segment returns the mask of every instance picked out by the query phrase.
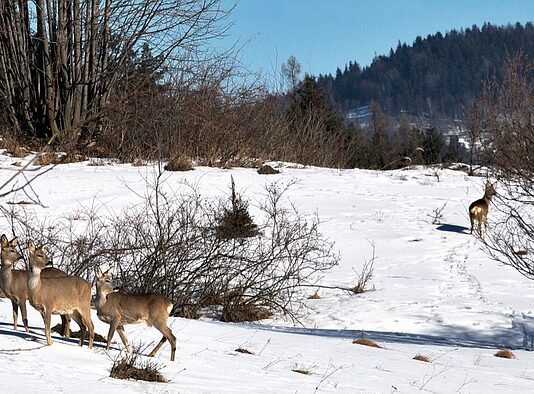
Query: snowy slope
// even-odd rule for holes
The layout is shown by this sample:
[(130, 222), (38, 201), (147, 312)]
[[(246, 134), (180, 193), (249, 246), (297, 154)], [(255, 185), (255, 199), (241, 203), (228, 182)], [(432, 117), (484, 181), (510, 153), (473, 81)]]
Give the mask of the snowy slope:
[[(534, 390), (534, 353), (524, 349), (523, 340), (534, 334), (534, 284), (509, 267), (500, 266), (486, 257), (476, 239), (468, 234), (467, 205), (481, 196), (484, 180), (449, 170), (441, 171), (440, 181), (426, 169), (384, 172), (282, 167), (280, 175), (260, 176), (252, 168), (226, 170), (200, 167), (191, 172), (166, 174), (166, 186), (175, 190), (194, 184), (204, 196), (226, 196), (231, 174), (239, 190), (253, 201), (261, 198), (266, 182), (298, 180), (288, 191), (289, 198), (301, 211), (311, 215), (317, 211), (323, 222), (319, 228), (334, 241), (342, 257), (341, 264), (319, 280), (322, 285), (352, 286), (363, 263), (371, 257), (371, 241), (375, 246), (376, 257), (372, 291), (356, 296), (339, 290), (319, 289), (321, 299), (308, 301), (309, 311), (304, 327), (293, 327), (279, 318), (257, 324), (225, 324), (217, 322), (172, 319), (171, 326), (179, 341), (176, 362), (170, 362), (168, 345), (157, 355), (169, 383), (125, 382), (109, 378), (109, 369), (121, 346), (117, 335), (114, 349), (108, 354), (100, 347), (79, 349), (75, 340), (66, 341), (56, 336), (52, 347), (45, 346), (42, 318), (30, 307), (31, 335), (13, 331), (10, 301), (2, 299), (0, 305), (0, 391), (41, 392), (283, 392), (409, 392), (423, 390), (435, 392), (530, 392)], [(39, 215), (50, 218), (68, 216), (90, 205), (104, 206), (103, 211), (116, 211), (139, 202), (147, 180), (154, 176), (154, 168), (125, 165), (99, 166), (78, 163), (59, 166), (35, 180), (33, 187), (45, 207), (27, 206)], [(139, 325), (125, 327), (131, 342), (150, 344), (161, 337), (156, 330)], [(16, 169), (13, 158), (0, 155), (0, 181), (7, 179)], [(377, 349), (351, 344), (362, 333), (384, 347)], [(492, 355), (503, 346), (514, 348), (515, 360), (497, 358)], [(432, 225), (432, 211), (444, 205), (442, 225)], [(108, 327), (93, 315), (97, 333), (106, 335)], [(21, 193), (6, 198), (2, 203), (28, 199)], [(417, 354), (422, 354), (434, 361), (430, 364), (411, 359)], [(252, 355), (235, 352), (240, 347), (252, 351)], [(293, 369), (307, 370), (309, 374), (296, 373)]]

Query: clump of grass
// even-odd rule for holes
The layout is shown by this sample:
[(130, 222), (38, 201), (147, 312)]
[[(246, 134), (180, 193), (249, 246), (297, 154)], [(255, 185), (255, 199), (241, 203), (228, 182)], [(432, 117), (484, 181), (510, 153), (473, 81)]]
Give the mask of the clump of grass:
[(114, 360), (110, 373), (110, 377), (117, 379), (136, 380), (140, 380), (152, 382), (167, 382), (167, 379), (160, 373), (161, 366), (157, 363), (153, 361), (143, 361), (139, 359), (139, 349), (137, 349), (132, 353)]
[(418, 354), (412, 358), (415, 360), (430, 363), (431, 361), (428, 357), (420, 354)]
[(378, 348), (382, 348), (382, 347), (372, 340), (368, 338), (362, 337), (356, 339), (351, 343), (356, 344), (371, 347)]
[(21, 158), (27, 156), (30, 152), (29, 147), (23, 146), (17, 138), (9, 134), (0, 140), (0, 148), (5, 149), (7, 153), (15, 157)]
[(190, 171), (194, 169), (191, 161), (189, 158), (182, 154), (175, 157), (164, 166), (164, 169), (168, 171)]
[(240, 348), (235, 349), (235, 351), (239, 353), (246, 354), (254, 355), (254, 353), (244, 348), (238, 347)]
[(294, 368), (296, 369), (292, 369), (292, 371), (297, 373), (306, 375), (310, 375), (313, 373), (309, 370), (300, 368)]
[(38, 156), (36, 160), (36, 164), (43, 166), (50, 165), (54, 165), (63, 163), (67, 157), (67, 155), (56, 154), (55, 152), (46, 152), (39, 155)]
[(515, 357), (514, 353), (509, 349), (507, 348), (503, 348), (496, 352), (494, 356), (497, 357), (509, 359), (514, 359)]
[(252, 304), (248, 304), (243, 302), (238, 302), (236, 303), (229, 303), (223, 306), (221, 321), (228, 322), (246, 322), (257, 321), (269, 318), (274, 314), (271, 311), (264, 307), (257, 306)]
[(316, 290), (314, 294), (309, 296), (308, 299), (321, 299), (320, 295), (318, 293), (319, 290)]
[(260, 174), (264, 175), (279, 174), (280, 172), (280, 171), (273, 168), (272, 166), (268, 165), (265, 164), (260, 167), (257, 172)]

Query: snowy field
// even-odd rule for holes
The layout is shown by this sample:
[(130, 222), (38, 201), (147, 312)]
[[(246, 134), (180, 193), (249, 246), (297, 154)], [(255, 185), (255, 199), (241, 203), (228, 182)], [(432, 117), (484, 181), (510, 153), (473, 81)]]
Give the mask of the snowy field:
[[(169, 362), (170, 349), (167, 343), (156, 357), (169, 383), (150, 383), (116, 380), (109, 377), (109, 369), (122, 347), (117, 334), (114, 339), (114, 349), (107, 354), (99, 343), (93, 350), (79, 349), (75, 340), (64, 340), (55, 333), (53, 346), (46, 346), (42, 318), (29, 306), (30, 335), (12, 328), (11, 302), (0, 299), (0, 392), (195, 393), (254, 392), (267, 393), (358, 392), (519, 393), (534, 392), (534, 353), (528, 349), (534, 327), (534, 284), (509, 267), (499, 265), (485, 255), (476, 239), (468, 234), (468, 204), (483, 195), (484, 179), (469, 177), (460, 171), (442, 170), (439, 181), (427, 168), (384, 172), (312, 168), (293, 168), (285, 166), (279, 175), (261, 176), (252, 169), (219, 169), (200, 167), (188, 173), (165, 173), (166, 186), (175, 190), (186, 187), (184, 181), (195, 186), (204, 196), (226, 196), (232, 174), (239, 191), (251, 200), (251, 205), (263, 195), (266, 183), (298, 181), (286, 194), (300, 211), (310, 215), (317, 211), (322, 221), (320, 230), (333, 241), (341, 256), (341, 263), (320, 280), (321, 285), (352, 287), (363, 263), (371, 258), (374, 242), (376, 258), (371, 291), (358, 295), (338, 290), (319, 289), (320, 299), (307, 301), (309, 310), (303, 326), (293, 326), (279, 318), (257, 324), (232, 324), (171, 318), (170, 325), (179, 342), (175, 362)], [(66, 217), (94, 205), (116, 212), (139, 201), (146, 188), (146, 180), (154, 176), (154, 168), (125, 165), (91, 166), (86, 162), (58, 166), (35, 180), (32, 186), (44, 206), (26, 205), (42, 217)], [(138, 325), (125, 327), (131, 343), (150, 345), (162, 336), (155, 329)], [(0, 156), (0, 181), (4, 181), (17, 170), (14, 157)], [(381, 344), (380, 349), (353, 344), (353, 340), (363, 335)], [(500, 347), (512, 348), (516, 359), (504, 359), (493, 356)], [(3, 198), (2, 204), (27, 200), (23, 192)], [(97, 333), (106, 335), (108, 326), (100, 321), (92, 311)], [(444, 206), (442, 224), (432, 224), (433, 211)], [(431, 363), (412, 360), (416, 354), (427, 356)], [(246, 349), (254, 354), (237, 353), (236, 348)], [(10, 228), (3, 222), (3, 232), (8, 233)]]

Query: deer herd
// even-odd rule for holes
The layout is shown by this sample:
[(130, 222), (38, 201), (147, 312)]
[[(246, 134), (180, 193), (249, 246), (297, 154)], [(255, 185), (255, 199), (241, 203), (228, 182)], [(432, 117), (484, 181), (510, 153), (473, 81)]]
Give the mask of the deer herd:
[[(11, 300), (13, 309), (13, 326), (17, 331), (18, 311), (20, 309), (25, 330), (29, 332), (26, 304), (27, 300), (42, 315), (45, 327), (45, 334), (48, 346), (52, 344), (51, 329), (51, 314), (61, 314), (61, 336), (70, 337), (70, 319), (74, 320), (80, 327), (80, 334), (79, 346), (82, 346), (87, 330), (89, 334), (88, 347), (92, 349), (94, 336), (94, 327), (91, 316), (92, 285), (86, 280), (76, 276), (72, 276), (51, 266), (47, 256), (47, 245), (36, 246), (30, 241), (28, 245), (30, 270), (13, 270), (14, 263), (23, 257), (18, 250), (18, 242), (16, 237), (9, 242), (6, 235), (1, 235), (1, 254), (0, 287), (6, 296)], [(176, 339), (167, 323), (173, 304), (168, 298), (160, 294), (126, 294), (116, 291), (117, 287), (113, 281), (113, 269), (102, 272), (98, 266), (95, 270), (96, 290), (95, 306), (98, 318), (109, 325), (106, 350), (109, 350), (114, 333), (117, 331), (126, 349), (132, 352), (123, 325), (145, 322), (149, 326), (153, 326), (163, 334), (162, 338), (155, 348), (150, 352), (149, 356), (154, 356), (164, 343), (168, 340), (171, 346), (171, 361), (175, 361)], [(482, 237), (482, 226), (487, 229), (487, 216), (490, 203), (496, 193), (494, 184), (487, 182), (484, 196), (469, 206), (469, 214), (472, 234), (477, 220), (477, 232)]]
[[(70, 335), (70, 319), (74, 320), (80, 327), (80, 335), (79, 346), (82, 346), (88, 330), (88, 347), (93, 348), (94, 327), (91, 317), (92, 284), (77, 276), (73, 276), (51, 266), (47, 254), (47, 245), (36, 246), (30, 241), (28, 245), (30, 270), (13, 270), (14, 263), (23, 257), (18, 250), (18, 241), (16, 237), (9, 241), (5, 234), (0, 238), (1, 248), (0, 259), (1, 263), (0, 276), (0, 286), (6, 297), (11, 300), (13, 309), (13, 326), (17, 331), (18, 311), (20, 309), (25, 330), (29, 332), (26, 301), (41, 313), (44, 322), (47, 344), (52, 345), (51, 328), (51, 314), (61, 314), (61, 334), (68, 339)], [(154, 325), (164, 336), (148, 356), (154, 356), (167, 339), (171, 345), (171, 361), (175, 361), (176, 339), (167, 323), (173, 304), (168, 298), (160, 294), (125, 294), (118, 291), (112, 280), (112, 269), (102, 273), (99, 267), (95, 267), (96, 293), (95, 305), (98, 318), (109, 325), (106, 350), (109, 350), (114, 333), (117, 331), (126, 349), (132, 351), (124, 330), (124, 325), (145, 322), (149, 327)]]

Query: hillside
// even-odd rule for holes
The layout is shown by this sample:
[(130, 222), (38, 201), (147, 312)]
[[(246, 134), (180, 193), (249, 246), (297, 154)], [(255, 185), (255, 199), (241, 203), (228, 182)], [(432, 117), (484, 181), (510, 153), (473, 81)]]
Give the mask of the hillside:
[(495, 76), (499, 80), (502, 76), (504, 62), (508, 54), (513, 54), (521, 49), (531, 58), (534, 54), (534, 25), (528, 22), (525, 26), (519, 24), (500, 27), (485, 23), (481, 28), (475, 26), (460, 31), (452, 30), (444, 34), (438, 32), (425, 38), (417, 37), (411, 46), (400, 42), (395, 50), (391, 49), (389, 55), (376, 57), (371, 65), (362, 69), (356, 62), (351, 62), (342, 70), (338, 69), (335, 75), (320, 76), (319, 81), (331, 94), (338, 106), (344, 110), (365, 106), (372, 100), (378, 101), (389, 115), (397, 115), (403, 111), (416, 116), (433, 114), (455, 117), (461, 116), (465, 105), (471, 97), (480, 95), (483, 81)]
[[(361, 170), (338, 170), (310, 167), (301, 168), (282, 166), (280, 174), (266, 177), (246, 168), (222, 169), (199, 167), (187, 173), (164, 173), (164, 185), (177, 191), (195, 184), (202, 195), (215, 197), (227, 194), (230, 175), (244, 195), (250, 198), (253, 216), (255, 202), (264, 192), (265, 185), (275, 181), (286, 183), (297, 181), (288, 191), (289, 200), (307, 216), (318, 212), (321, 219), (320, 230), (336, 243), (335, 247), (341, 254), (340, 264), (317, 280), (319, 284), (334, 286), (351, 286), (364, 263), (372, 254), (371, 241), (376, 247), (375, 269), (369, 292), (358, 295), (335, 289), (319, 289), (320, 299), (307, 300), (308, 311), (302, 325), (294, 325), (278, 317), (255, 324), (231, 324), (212, 321), (171, 318), (170, 326), (179, 340), (175, 362), (169, 362), (169, 346), (165, 343), (157, 358), (169, 383), (149, 383), (116, 380), (109, 377), (109, 370), (122, 346), (117, 335), (109, 355), (99, 345), (93, 350), (79, 349), (75, 340), (66, 341), (55, 335), (52, 347), (45, 346), (42, 319), (33, 308), (29, 308), (30, 335), (12, 330), (11, 303), (0, 299), (0, 391), (5, 392), (155, 392), (179, 393), (234, 392), (413, 392), (417, 391), (526, 393), (531, 391), (534, 378), (534, 354), (524, 348), (524, 337), (532, 338), (534, 284), (509, 267), (503, 267), (488, 259), (476, 238), (466, 233), (468, 224), (467, 205), (481, 196), (484, 180), (451, 170), (443, 170), (439, 180), (426, 168), (380, 172)], [(101, 214), (117, 212), (140, 201), (146, 182), (155, 171), (153, 166), (110, 165), (92, 166), (86, 162), (59, 165), (35, 180), (33, 186), (44, 206), (25, 205), (26, 209), (43, 218), (71, 217), (84, 220), (78, 213), (91, 206), (102, 206)], [(131, 343), (150, 345), (161, 337), (155, 329), (140, 325), (129, 325), (126, 330)], [(0, 179), (5, 180), (17, 169), (12, 158), (0, 154)], [(377, 341), (384, 348), (378, 349), (352, 344), (352, 340), (362, 335)], [(513, 349), (516, 359), (510, 360), (494, 357), (494, 353), (503, 346)], [(93, 318), (98, 334), (106, 335), (108, 326), (98, 320), (93, 310)], [(442, 224), (432, 224), (432, 211), (443, 207)], [(2, 204), (27, 198), (22, 194), (3, 199)], [(417, 354), (428, 356), (432, 363), (411, 360)], [(10, 225), (3, 219), (2, 232), (9, 233)], [(305, 297), (314, 293), (315, 288), (304, 288)], [(254, 354), (237, 353), (236, 348), (244, 348)]]

